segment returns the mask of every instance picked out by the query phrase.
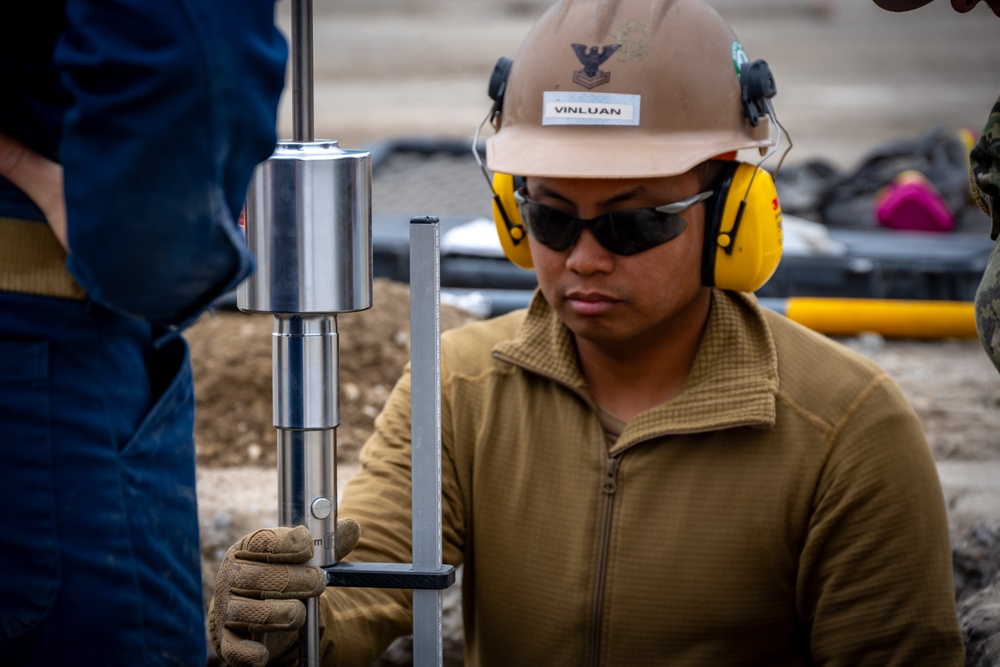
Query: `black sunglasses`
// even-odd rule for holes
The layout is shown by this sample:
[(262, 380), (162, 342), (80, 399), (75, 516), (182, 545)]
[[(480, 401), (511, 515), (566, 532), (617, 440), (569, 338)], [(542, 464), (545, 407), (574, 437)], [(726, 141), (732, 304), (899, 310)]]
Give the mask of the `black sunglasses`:
[(650, 208), (639, 208), (610, 212), (594, 218), (584, 220), (557, 209), (526, 198), (519, 192), (514, 193), (520, 214), (530, 234), (543, 245), (555, 251), (564, 251), (572, 246), (586, 227), (605, 249), (617, 255), (630, 256), (660, 245), (677, 237), (685, 230), (687, 223), (680, 213), (697, 203), (712, 197), (713, 191), (704, 191), (681, 201)]

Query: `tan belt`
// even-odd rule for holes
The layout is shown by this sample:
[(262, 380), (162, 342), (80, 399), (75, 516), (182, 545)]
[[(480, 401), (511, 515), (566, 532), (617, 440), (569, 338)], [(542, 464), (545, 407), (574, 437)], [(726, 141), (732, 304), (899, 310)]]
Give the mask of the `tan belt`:
[(86, 293), (75, 281), (66, 267), (67, 254), (46, 224), (15, 219), (0, 216), (0, 291), (12, 292), (67, 299), (82, 300), (86, 298)]

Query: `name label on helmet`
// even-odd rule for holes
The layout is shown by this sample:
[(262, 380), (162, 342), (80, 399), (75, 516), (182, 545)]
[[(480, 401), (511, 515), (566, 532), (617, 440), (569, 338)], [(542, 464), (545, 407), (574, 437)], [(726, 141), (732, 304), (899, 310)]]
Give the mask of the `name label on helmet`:
[(550, 91), (545, 91), (543, 99), (542, 125), (639, 125), (641, 96), (637, 95), (604, 93)]

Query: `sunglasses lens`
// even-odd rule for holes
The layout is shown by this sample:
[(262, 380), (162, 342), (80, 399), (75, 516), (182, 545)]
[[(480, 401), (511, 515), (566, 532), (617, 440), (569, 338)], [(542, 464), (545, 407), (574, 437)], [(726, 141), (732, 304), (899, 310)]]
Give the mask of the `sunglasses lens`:
[(613, 253), (625, 256), (637, 254), (673, 239), (680, 235), (686, 227), (686, 222), (681, 215), (660, 212), (653, 209), (635, 209), (607, 214), (591, 220), (581, 220), (557, 209), (528, 200), (521, 200), (519, 207), (522, 218), (532, 236), (546, 247), (558, 252), (569, 249), (580, 235), (584, 227), (590, 229), (602, 246)]
[(579, 220), (559, 210), (530, 201), (525, 201), (520, 204), (520, 213), (531, 235), (542, 244), (555, 251), (562, 251), (571, 247), (581, 233), (583, 226)]
[(664, 213), (651, 209), (635, 209), (606, 215), (604, 222), (593, 229), (596, 238), (609, 250), (617, 254), (627, 256), (636, 254), (660, 245), (677, 237), (686, 229), (686, 221), (681, 215)]

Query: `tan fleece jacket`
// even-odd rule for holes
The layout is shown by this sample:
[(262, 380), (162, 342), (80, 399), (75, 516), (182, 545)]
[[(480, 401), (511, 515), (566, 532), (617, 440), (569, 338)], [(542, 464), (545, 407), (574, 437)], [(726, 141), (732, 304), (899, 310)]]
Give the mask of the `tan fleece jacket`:
[[(715, 291), (706, 333), (687, 383), (674, 399), (634, 418), (609, 451), (594, 404), (578, 369), (571, 336), (538, 294), (529, 309), (445, 333), (442, 342), (443, 529), (445, 562), (464, 565), (463, 594), (467, 663), (472, 666), (691, 665), (960, 666), (963, 652), (956, 618), (947, 518), (937, 474), (921, 425), (894, 382), (866, 359), (757, 305), (753, 296)], [(358, 519), (363, 539), (349, 561), (410, 562), (410, 377), (402, 376), (362, 453), (363, 470), (346, 486), (339, 516)], [(403, 591), (328, 589), (321, 598), (324, 665), (369, 665), (395, 635), (410, 633), (409, 594)]]

